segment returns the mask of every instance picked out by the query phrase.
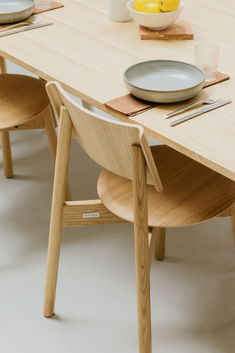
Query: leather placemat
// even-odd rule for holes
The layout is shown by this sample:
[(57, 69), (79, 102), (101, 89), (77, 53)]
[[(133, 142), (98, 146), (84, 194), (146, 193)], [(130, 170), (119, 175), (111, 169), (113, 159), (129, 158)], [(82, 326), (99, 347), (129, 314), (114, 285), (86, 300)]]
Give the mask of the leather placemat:
[(231, 78), (230, 77), (229, 75), (228, 75), (217, 71), (216, 74), (216, 79), (213, 81), (205, 82), (203, 89), (204, 88), (205, 88), (218, 83), (223, 82)]
[(177, 23), (173, 24), (166, 29), (164, 30), (151, 30), (145, 27), (141, 26), (139, 26), (139, 32), (141, 41), (142, 40), (190, 40), (194, 39), (194, 35), (192, 31), (192, 27), (190, 23), (190, 22), (181, 20), (183, 21), (178, 21)]
[[(135, 98), (133, 95), (129, 94), (122, 96), (111, 100), (105, 103), (106, 106), (124, 114), (128, 116), (134, 116), (144, 112), (150, 109), (151, 109), (157, 105), (157, 103), (153, 103), (139, 99)], [(216, 81), (206, 82), (203, 88), (209, 87), (210, 86), (224, 81), (229, 79), (230, 77), (231, 76), (218, 72), (216, 72)]]
[(37, 8), (37, 3), (41, 2), (40, 1), (40, 0), (39, 1), (35, 1), (35, 7), (33, 13), (33, 14), (37, 14), (59, 8), (64, 7), (64, 4), (53, 1), (51, 1), (51, 3), (47, 8), (43, 9), (41, 9)]
[(111, 100), (105, 103), (105, 105), (111, 108), (128, 116), (134, 116), (152, 108), (152, 107), (156, 106), (156, 103), (153, 103), (141, 100), (137, 98), (130, 94), (126, 94), (128, 95), (121, 96)]

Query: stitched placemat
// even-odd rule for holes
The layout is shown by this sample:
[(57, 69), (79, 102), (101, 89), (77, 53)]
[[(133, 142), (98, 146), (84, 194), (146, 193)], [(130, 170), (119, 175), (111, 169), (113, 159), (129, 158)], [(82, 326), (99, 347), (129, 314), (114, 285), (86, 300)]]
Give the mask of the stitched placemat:
[(48, 11), (55, 9), (57, 9), (65, 6), (64, 5), (64, 4), (53, 1), (51, 1), (51, 3), (47, 8), (43, 9), (37, 8), (37, 4), (41, 3), (40, 2), (40, 0), (36, 1), (35, 2), (35, 7), (33, 13), (34, 14), (36, 14)]
[(194, 39), (194, 35), (192, 29), (192, 27), (189, 21), (185, 21), (181, 20), (183, 21), (178, 21), (177, 23), (173, 24), (166, 29), (164, 30), (151, 30), (145, 27), (141, 26), (139, 26), (139, 32), (141, 41), (142, 40), (190, 40)]
[[(135, 97), (130, 94), (126, 94), (128, 95), (121, 96), (111, 100), (105, 103), (106, 106), (124, 114), (128, 116), (134, 116), (144, 112), (150, 109), (151, 109), (157, 105), (157, 103), (153, 103), (146, 101), (144, 101)], [(216, 72), (216, 81), (206, 82), (203, 88), (209, 87), (210, 86), (224, 81), (229, 79), (230, 77), (231, 76), (218, 72)]]

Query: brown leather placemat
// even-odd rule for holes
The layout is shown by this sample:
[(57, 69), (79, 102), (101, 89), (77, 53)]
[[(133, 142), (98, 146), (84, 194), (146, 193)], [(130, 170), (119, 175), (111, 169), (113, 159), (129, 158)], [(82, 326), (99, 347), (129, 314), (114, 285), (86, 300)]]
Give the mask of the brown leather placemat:
[(111, 108), (128, 116), (134, 116), (152, 108), (152, 107), (156, 106), (156, 103), (153, 103), (141, 100), (137, 98), (130, 94), (126, 94), (128, 95), (121, 96), (111, 100), (105, 103), (105, 105)]
[(230, 77), (230, 76), (226, 74), (220, 72), (216, 72), (216, 79), (213, 81), (205, 82), (203, 89), (204, 88), (205, 88), (218, 83), (223, 82), (231, 78)]
[(162, 30), (151, 30), (145, 27), (141, 26), (139, 26), (139, 31), (141, 41), (142, 40), (190, 40), (194, 39), (194, 35), (192, 31), (192, 27), (190, 23), (190, 22), (181, 20), (167, 28), (168, 29)]
[(65, 6), (64, 5), (64, 4), (53, 1), (51, 3), (48, 8), (42, 9), (36, 8), (37, 4), (38, 3), (41, 1), (39, 0), (39, 1), (35, 1), (35, 6), (33, 14), (36, 14), (48, 11), (55, 9), (57, 9)]
[[(105, 103), (106, 106), (124, 114), (128, 116), (134, 116), (144, 112), (150, 109), (151, 109), (157, 105), (157, 103), (153, 103), (141, 100), (136, 98), (130, 94), (126, 94), (128, 95), (121, 96), (111, 100)], [(231, 76), (218, 72), (216, 72), (216, 77), (217, 77), (215, 81), (207, 82), (205, 84), (203, 88), (205, 88), (215, 84), (218, 83), (222, 82), (229, 79), (230, 77)]]

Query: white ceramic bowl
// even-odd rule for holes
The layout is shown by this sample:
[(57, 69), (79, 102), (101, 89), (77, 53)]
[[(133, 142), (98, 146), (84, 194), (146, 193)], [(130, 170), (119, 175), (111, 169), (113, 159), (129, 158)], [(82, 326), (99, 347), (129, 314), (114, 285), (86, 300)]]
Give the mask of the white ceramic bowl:
[(138, 98), (148, 101), (162, 103), (180, 102), (191, 98), (197, 95), (204, 85), (205, 75), (203, 71), (194, 65), (180, 61), (164, 60), (152, 60), (135, 64), (126, 69), (124, 73), (124, 80), (130, 93)]
[(24, 20), (32, 14), (34, 9), (34, 0), (0, 0), (0, 24), (11, 23), (12, 23)]
[(171, 24), (175, 23), (178, 18), (183, 7), (183, 0), (181, 0), (179, 8), (177, 10), (169, 12), (155, 13), (147, 13), (139, 12), (134, 10), (134, 1), (136, 0), (130, 0), (127, 4), (127, 6), (134, 21), (138, 24), (148, 28), (151, 30), (161, 30), (165, 29), (171, 25)]

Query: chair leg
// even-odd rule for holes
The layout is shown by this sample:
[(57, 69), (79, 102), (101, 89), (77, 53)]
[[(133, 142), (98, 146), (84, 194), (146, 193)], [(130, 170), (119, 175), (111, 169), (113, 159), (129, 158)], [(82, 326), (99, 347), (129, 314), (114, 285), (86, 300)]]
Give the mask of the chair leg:
[(10, 141), (9, 132), (7, 131), (2, 131), (1, 133), (1, 137), (2, 153), (3, 159), (4, 171), (6, 178), (12, 178), (13, 176), (13, 172), (12, 159)]
[[(48, 140), (48, 142), (52, 157), (52, 158), (55, 163), (56, 157), (57, 139), (57, 135), (55, 125), (55, 120), (50, 106), (48, 113), (48, 114), (45, 115), (44, 120), (45, 127)], [(68, 182), (67, 181), (66, 192), (66, 199), (67, 201), (72, 200), (72, 198)]]
[(48, 109), (48, 114), (45, 114), (44, 121), (46, 131), (48, 140), (48, 142), (52, 157), (55, 162), (56, 158), (56, 154), (57, 142), (57, 137), (54, 120), (51, 108)]
[(231, 219), (232, 227), (234, 242), (235, 244), (235, 203), (234, 203), (231, 208)]
[(134, 223), (135, 245), (136, 276), (137, 286), (138, 323), (139, 343), (139, 353), (152, 353), (151, 330), (151, 316), (150, 293), (150, 272), (149, 259), (148, 228), (147, 202), (146, 183), (146, 166), (143, 154), (140, 147), (136, 146), (133, 146), (133, 166), (134, 171), (133, 186), (134, 208)]
[(48, 252), (46, 276), (46, 280), (43, 313), (45, 317), (53, 316), (56, 291), (57, 278), (60, 252), (61, 232), (61, 224), (63, 207), (65, 199), (68, 167), (71, 140), (72, 126), (70, 118), (65, 108), (64, 108), (61, 115), (56, 159), (54, 183), (53, 192), (52, 205), (50, 226), (49, 239)]
[(165, 241), (166, 233), (165, 228), (155, 228), (156, 236), (155, 254), (155, 258), (158, 260), (163, 260), (165, 256)]
[(5, 58), (0, 56), (0, 66), (1, 74), (6, 74), (7, 72), (7, 67), (6, 60)]

